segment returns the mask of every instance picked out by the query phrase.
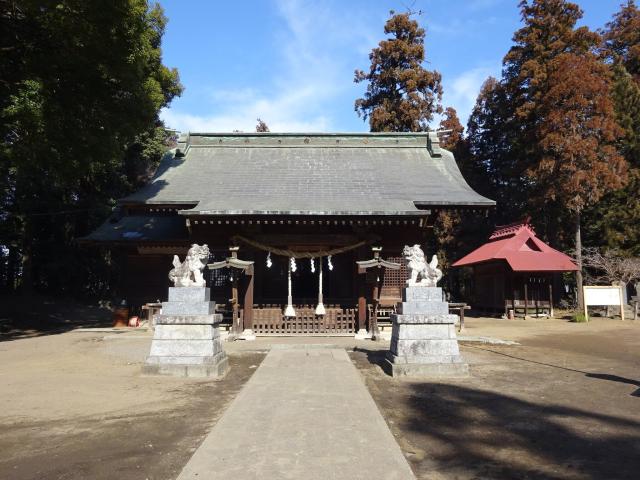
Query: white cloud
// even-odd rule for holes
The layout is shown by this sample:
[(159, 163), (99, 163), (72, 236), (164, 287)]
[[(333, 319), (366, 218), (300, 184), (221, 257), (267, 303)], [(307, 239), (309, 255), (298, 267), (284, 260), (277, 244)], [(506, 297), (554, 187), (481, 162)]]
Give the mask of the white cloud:
[(279, 54), (282, 61), (280, 68), (274, 67), (274, 76), (265, 80), (260, 87), (240, 86), (236, 89), (217, 89), (209, 95), (211, 115), (202, 115), (181, 111), (176, 107), (163, 110), (161, 117), (167, 125), (182, 131), (254, 131), (257, 117), (263, 119), (272, 131), (329, 131), (335, 128), (334, 119), (326, 116), (328, 103), (337, 101), (337, 97), (353, 86), (353, 65), (346, 63), (349, 59), (337, 53), (347, 45), (352, 49), (369, 51), (371, 34), (362, 24), (348, 16), (338, 17), (328, 8), (305, 0), (276, 0), (277, 9), (287, 28), (277, 33), (273, 43), (280, 49)]
[(466, 125), (469, 116), (474, 106), (481, 87), (485, 80), (490, 76), (499, 76), (501, 67), (500, 64), (492, 67), (484, 66), (470, 69), (453, 78), (449, 81), (445, 78), (443, 82), (444, 93), (443, 98), (443, 105), (446, 107), (450, 106), (455, 108), (462, 124)]

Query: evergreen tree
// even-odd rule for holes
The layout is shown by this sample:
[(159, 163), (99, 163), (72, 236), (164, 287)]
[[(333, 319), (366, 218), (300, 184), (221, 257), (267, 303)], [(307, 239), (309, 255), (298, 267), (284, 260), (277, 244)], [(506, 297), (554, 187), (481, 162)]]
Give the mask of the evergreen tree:
[(610, 96), (610, 82), (608, 68), (592, 53), (584, 53), (580, 56), (570, 53), (560, 54), (550, 62), (547, 91), (537, 109), (542, 119), (536, 131), (541, 153), (540, 161), (529, 168), (528, 173), (535, 185), (534, 205), (552, 204), (566, 211), (574, 222), (576, 258), (579, 269), (576, 274), (579, 302), (582, 306), (581, 215), (584, 209), (595, 204), (608, 192), (621, 188), (626, 182), (627, 162), (617, 151), (616, 144), (623, 133), (616, 122), (615, 112)]
[[(510, 220), (531, 212), (540, 232), (556, 246), (569, 246), (570, 234), (574, 236), (580, 264), (580, 218), (584, 209), (596, 202), (609, 191), (617, 189), (623, 184), (626, 164), (615, 148), (620, 133), (610, 96), (611, 84), (607, 68), (594, 53), (601, 42), (599, 36), (585, 27), (575, 28), (583, 13), (578, 6), (565, 0), (521, 0), (520, 7), (524, 25), (513, 35), (514, 44), (504, 58), (502, 81), (485, 84), (469, 123), (470, 149), (489, 176), (499, 208), (513, 215)], [(581, 277), (578, 273), (577, 278), (580, 287)]]
[[(434, 223), (434, 235), (438, 258), (444, 269), (448, 273), (448, 267), (455, 259), (457, 255), (456, 241), (459, 237), (462, 214), (458, 211), (446, 210), (442, 210), (437, 213)], [(444, 111), (443, 117), (439, 125), (439, 130), (445, 130), (441, 135), (440, 144), (442, 148), (449, 150), (453, 153), (459, 164), (465, 148), (464, 129), (460, 122), (455, 109), (451, 107), (447, 107)]]
[(439, 129), (447, 131), (441, 137), (440, 145), (444, 148), (453, 151), (461, 145), (462, 145), (464, 138), (464, 128), (460, 122), (456, 110), (452, 107), (447, 107), (444, 111), (442, 120), (440, 122)]
[(355, 109), (362, 118), (369, 120), (370, 130), (374, 132), (388, 131), (405, 132), (426, 131), (434, 113), (442, 113), (441, 101), (442, 95), (441, 74), (434, 70), (430, 71), (424, 68), (425, 54), (424, 41), (426, 32), (411, 17), (411, 13), (396, 14), (391, 10), (391, 16), (385, 25), (384, 32), (392, 37), (379, 42), (378, 47), (374, 48), (369, 56), (371, 63), (369, 71), (355, 70), (355, 83), (367, 82), (367, 88), (364, 97), (356, 100)]
[(640, 10), (636, 5), (634, 0), (628, 0), (627, 3), (622, 5), (620, 11), (615, 14), (611, 22), (607, 23), (606, 28), (603, 32), (606, 53), (613, 60), (622, 62), (626, 70), (640, 83)]
[(623, 136), (619, 143), (619, 150), (629, 163), (629, 184), (624, 188), (606, 195), (595, 207), (586, 212), (587, 221), (586, 244), (594, 246), (605, 246), (631, 256), (640, 256), (640, 85), (634, 80), (621, 63), (616, 63), (613, 67), (614, 81), (612, 91), (612, 97), (615, 107), (617, 121), (623, 131)]
[(507, 127), (509, 121), (510, 107), (504, 86), (495, 78), (489, 77), (482, 86), (467, 125), (469, 152), (468, 160), (461, 164), (461, 170), (472, 187), (480, 193), (496, 201), (496, 209), (491, 212), (491, 220), (497, 224), (508, 223), (526, 213), (527, 181), (517, 157), (511, 154), (511, 139)]
[(85, 259), (76, 250), (74, 239), (87, 233), (104, 217), (117, 198), (138, 184), (133, 178), (150, 169), (157, 160), (157, 145), (162, 132), (157, 113), (182, 91), (177, 72), (162, 65), (160, 45), (166, 21), (161, 8), (141, 0), (115, 0), (107, 3), (90, 0), (23, 1), (2, 2), (1, 23), (5, 28), (0, 36), (0, 90), (1, 173), (6, 173), (0, 194), (4, 213), (0, 218), (0, 243), (21, 261), (21, 286), (28, 292), (33, 285), (52, 291), (84, 289)]

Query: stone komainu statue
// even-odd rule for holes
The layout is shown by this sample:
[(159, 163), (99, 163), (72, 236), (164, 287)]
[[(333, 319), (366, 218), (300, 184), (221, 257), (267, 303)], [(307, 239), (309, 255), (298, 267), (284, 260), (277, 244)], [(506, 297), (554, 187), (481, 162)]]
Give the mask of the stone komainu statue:
[[(420, 246), (417, 244), (412, 246), (405, 246), (403, 250), (403, 256), (406, 258), (408, 267), (411, 272), (411, 276), (407, 283), (408, 286), (414, 286), (418, 285), (435, 287), (438, 281), (442, 278), (443, 274), (441, 270), (437, 268), (438, 260), (436, 255), (432, 256), (431, 262), (426, 263), (425, 255)], [(422, 279), (418, 283), (418, 276)]]
[(207, 286), (202, 273), (210, 254), (209, 247), (205, 244), (201, 246), (194, 243), (188, 251), (184, 262), (180, 262), (179, 257), (174, 254), (173, 263), (174, 268), (169, 273), (169, 279), (173, 282), (175, 287), (188, 287), (193, 286), (202, 287)]

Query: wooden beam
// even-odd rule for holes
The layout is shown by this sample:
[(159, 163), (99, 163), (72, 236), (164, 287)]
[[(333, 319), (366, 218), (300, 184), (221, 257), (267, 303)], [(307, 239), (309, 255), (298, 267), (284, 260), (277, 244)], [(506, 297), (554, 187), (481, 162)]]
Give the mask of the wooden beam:
[(365, 288), (365, 283), (366, 277), (363, 275), (357, 275), (358, 291), (358, 331), (366, 330), (367, 306)]
[(253, 265), (245, 271), (248, 280), (244, 297), (244, 305), (243, 328), (245, 330), (253, 330), (253, 314), (254, 292), (254, 269)]

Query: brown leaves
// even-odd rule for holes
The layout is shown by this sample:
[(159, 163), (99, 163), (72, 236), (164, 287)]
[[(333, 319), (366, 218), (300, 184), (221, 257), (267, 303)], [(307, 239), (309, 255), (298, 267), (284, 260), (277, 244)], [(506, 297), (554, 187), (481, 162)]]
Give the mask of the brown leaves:
[(564, 52), (549, 62), (547, 88), (536, 108), (539, 123), (536, 129), (536, 135), (541, 153), (540, 161), (528, 168), (528, 175), (538, 186), (543, 199), (559, 200), (572, 211), (578, 212), (598, 201), (607, 191), (621, 187), (625, 184), (627, 166), (625, 160), (617, 151), (614, 144), (623, 134), (615, 119), (614, 107), (610, 97), (610, 74), (608, 68), (592, 52), (579, 55)]
[(411, 13), (393, 14), (385, 25), (385, 33), (391, 37), (380, 42), (370, 55), (371, 65), (369, 71), (355, 70), (354, 83), (369, 82), (364, 97), (355, 101), (355, 109), (361, 117), (369, 120), (371, 131), (425, 131), (434, 114), (442, 112), (441, 102), (442, 94), (441, 75), (436, 71), (426, 70), (422, 65), (425, 57), (424, 46), (425, 31), (411, 17)]

